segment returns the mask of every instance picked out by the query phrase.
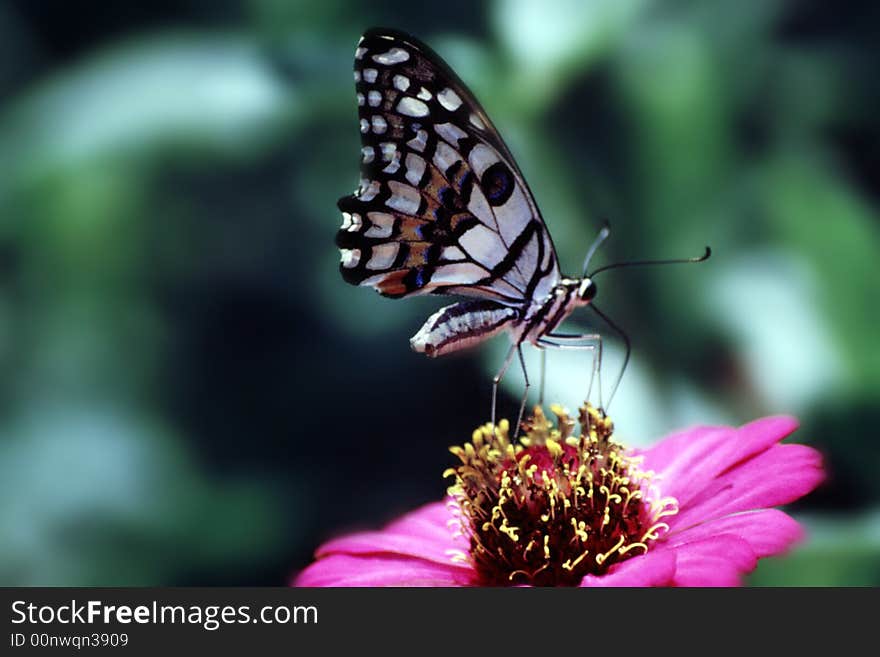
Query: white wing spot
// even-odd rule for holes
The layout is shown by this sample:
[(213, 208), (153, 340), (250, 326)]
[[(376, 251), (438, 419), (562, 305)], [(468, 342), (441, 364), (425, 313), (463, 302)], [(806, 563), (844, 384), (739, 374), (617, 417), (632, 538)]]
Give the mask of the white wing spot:
[(362, 147), (361, 151), (362, 153), (362, 159), (363, 163), (367, 164), (373, 161), (375, 156), (375, 152), (373, 148), (369, 146), (365, 147)]
[(380, 92), (375, 90), (370, 90), (368, 93), (368, 102), (370, 106), (375, 107), (379, 105), (382, 99), (382, 96)]
[(435, 130), (444, 140), (453, 145), (457, 145), (458, 140), (468, 135), (456, 125), (447, 122), (442, 124), (435, 125)]
[(455, 261), (464, 260), (466, 257), (465, 253), (462, 250), (455, 246), (448, 246), (443, 249), (441, 253), (441, 259), (449, 261)]
[(425, 103), (415, 98), (403, 96), (397, 105), (397, 110), (402, 114), (414, 117), (420, 117), (428, 115), (429, 109)]
[(368, 202), (377, 196), (380, 190), (381, 186), (378, 181), (372, 181), (365, 187), (361, 186), (356, 195), (361, 201)]
[(483, 130), (487, 129), (484, 123), (478, 115), (474, 113), (471, 113), (469, 119), (470, 123), (479, 129)]
[(365, 100), (364, 96), (362, 93), (358, 92), (356, 95), (358, 105), (363, 107)]
[(341, 249), (340, 252), (341, 259), (340, 260), (342, 265), (346, 268), (356, 267), (360, 260), (361, 254), (360, 249)]
[(372, 118), (372, 129), (375, 134), (385, 134), (387, 127), (387, 123), (383, 117), (379, 115), (374, 115)]
[(362, 59), (364, 54), (367, 52), (367, 48), (363, 47), (356, 47), (355, 57), (358, 61)]
[(389, 65), (407, 61), (410, 56), (408, 52), (401, 48), (395, 47), (385, 53), (377, 54), (372, 56), (373, 61), (385, 65)]
[(383, 159), (386, 161), (390, 161), (396, 153), (397, 149), (397, 145), (393, 142), (381, 142), (379, 145), (381, 149)]
[(454, 163), (462, 159), (459, 153), (445, 142), (441, 141), (437, 143), (434, 155), (433, 161), (440, 171), (445, 173)]
[(398, 74), (393, 77), (393, 86), (400, 91), (405, 92), (409, 88), (410, 84), (410, 80), (406, 76)]
[(449, 88), (444, 88), (438, 95), (438, 100), (443, 107), (449, 111), (454, 111), (459, 108), (463, 102), (456, 92)]
[(407, 184), (392, 180), (387, 183), (393, 195), (386, 202), (387, 206), (406, 214), (411, 215), (415, 215), (421, 203), (421, 196), (418, 190)]
[(427, 139), (428, 133), (424, 130), (421, 129), (417, 131), (416, 136), (408, 141), (407, 145), (414, 150), (419, 152), (423, 152), (427, 144)]
[(365, 237), (372, 238), (386, 238), (392, 235), (395, 219), (393, 215), (386, 213), (374, 212), (370, 212), (367, 216), (372, 224), (368, 230), (364, 233)]
[(346, 230), (350, 232), (358, 232), (362, 228), (363, 224), (362, 218), (360, 214), (356, 213), (352, 213), (349, 220), (350, 224)]
[(365, 268), (375, 271), (388, 269), (393, 263), (396, 257), (400, 247), (399, 242), (391, 242), (378, 245), (373, 247), (371, 257)]
[(406, 169), (406, 178), (412, 185), (418, 185), (424, 173), (426, 166), (425, 160), (421, 157), (413, 153), (408, 153), (405, 161)]
[(369, 83), (373, 83), (376, 81), (378, 73), (377, 69), (373, 68), (368, 68), (363, 70), (363, 79)]
[(361, 79), (361, 75), (359, 70), (355, 70), (353, 73), (354, 81), (359, 83)]
[(399, 170), (400, 166), (400, 152), (395, 151), (392, 159), (387, 166), (384, 167), (382, 171), (388, 174), (394, 174)]
[(360, 129), (361, 133), (366, 133), (369, 129), (369, 124), (367, 120), (362, 118), (361, 120), (360, 118)]
[(417, 95), (417, 98), (427, 101), (432, 99), (432, 95), (430, 91), (428, 91), (425, 87), (421, 87)]

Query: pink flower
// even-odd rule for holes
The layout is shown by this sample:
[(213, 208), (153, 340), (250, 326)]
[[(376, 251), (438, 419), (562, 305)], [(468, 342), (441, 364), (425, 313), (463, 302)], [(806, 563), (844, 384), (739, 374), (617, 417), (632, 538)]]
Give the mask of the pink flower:
[(317, 549), (316, 560), (294, 579), (295, 586), (435, 586), (528, 585), (634, 586), (736, 586), (760, 558), (784, 552), (804, 534), (797, 522), (774, 506), (790, 503), (813, 490), (824, 479), (820, 453), (803, 445), (779, 443), (798, 427), (795, 418), (780, 416), (761, 419), (741, 427), (698, 427), (673, 434), (647, 450), (625, 450), (611, 440), (612, 425), (602, 412), (585, 405), (581, 410), (582, 435), (573, 437), (574, 422), (557, 407), (558, 430), (537, 409), (520, 444), (509, 442), (504, 420), (494, 432), (489, 425), (475, 431), (472, 443), (452, 450), (463, 463), (446, 474), (456, 477), (448, 498), (410, 512), (380, 531), (360, 532), (329, 541)]

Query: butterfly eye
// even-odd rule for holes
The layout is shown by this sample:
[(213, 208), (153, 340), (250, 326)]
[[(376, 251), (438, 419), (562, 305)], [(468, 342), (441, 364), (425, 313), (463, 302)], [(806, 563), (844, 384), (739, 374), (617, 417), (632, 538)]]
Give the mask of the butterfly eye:
[(582, 280), (578, 294), (581, 300), (588, 302), (594, 298), (597, 292), (597, 288), (595, 284), (591, 279), (586, 278)]

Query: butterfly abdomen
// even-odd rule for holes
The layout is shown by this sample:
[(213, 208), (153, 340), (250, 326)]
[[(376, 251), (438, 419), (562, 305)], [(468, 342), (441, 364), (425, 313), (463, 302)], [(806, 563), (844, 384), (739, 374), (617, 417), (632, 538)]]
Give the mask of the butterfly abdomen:
[(415, 351), (431, 356), (437, 356), (466, 348), (491, 337), (512, 325), (519, 316), (518, 310), (487, 301), (466, 301), (444, 307), (429, 318), (418, 332), (411, 338), (410, 343)]

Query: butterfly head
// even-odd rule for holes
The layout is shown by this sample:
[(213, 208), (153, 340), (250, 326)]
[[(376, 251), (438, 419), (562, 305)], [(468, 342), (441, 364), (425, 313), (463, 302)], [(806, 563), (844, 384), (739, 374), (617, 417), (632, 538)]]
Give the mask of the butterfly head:
[(585, 277), (577, 281), (578, 285), (577, 295), (581, 305), (587, 305), (593, 300), (597, 292), (597, 288), (595, 283), (590, 277)]
[(581, 278), (563, 278), (560, 282), (556, 289), (556, 295), (564, 297), (569, 308), (569, 312), (577, 307), (589, 305), (596, 295), (597, 291), (596, 285), (592, 279), (588, 277)]

